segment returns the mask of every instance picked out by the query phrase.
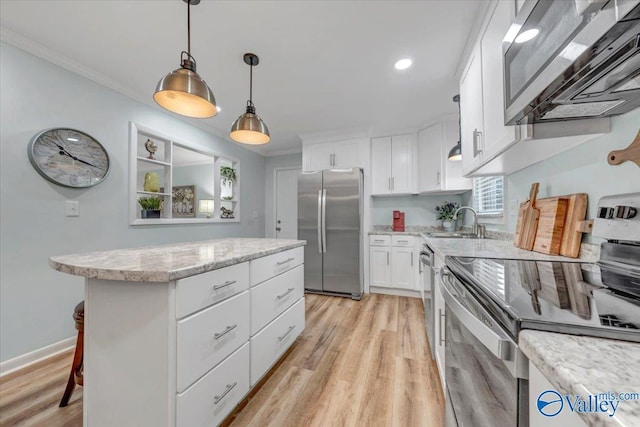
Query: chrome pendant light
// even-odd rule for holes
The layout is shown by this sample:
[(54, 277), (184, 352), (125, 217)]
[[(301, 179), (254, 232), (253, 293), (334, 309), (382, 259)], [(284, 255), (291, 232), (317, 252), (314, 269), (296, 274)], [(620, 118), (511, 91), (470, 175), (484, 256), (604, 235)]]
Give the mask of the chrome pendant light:
[(198, 118), (207, 118), (215, 116), (218, 112), (214, 95), (204, 80), (196, 73), (196, 61), (191, 54), (190, 35), (190, 6), (199, 4), (201, 0), (183, 0), (187, 5), (188, 50), (181, 52), (181, 67), (168, 74), (158, 82), (154, 95), (154, 100), (165, 109), (184, 116)]
[(255, 108), (252, 99), (252, 70), (254, 66), (258, 65), (259, 59), (257, 55), (250, 53), (244, 53), (244, 62), (250, 66), (250, 97), (247, 103), (246, 112), (238, 117), (231, 127), (230, 136), (234, 141), (246, 144), (254, 145), (267, 144), (270, 140), (270, 135), (267, 127), (260, 117), (255, 114)]
[(460, 98), (459, 94), (453, 97), (454, 102), (458, 103), (459, 121), (459, 140), (455, 146), (450, 150), (448, 156), (448, 160), (453, 161), (458, 161), (462, 160), (461, 139), (461, 127), (460, 104)]

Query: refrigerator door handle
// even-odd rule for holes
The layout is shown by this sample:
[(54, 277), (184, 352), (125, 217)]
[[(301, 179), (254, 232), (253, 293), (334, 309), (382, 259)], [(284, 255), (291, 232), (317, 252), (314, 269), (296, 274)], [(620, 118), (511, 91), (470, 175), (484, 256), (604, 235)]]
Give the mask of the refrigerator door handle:
[(319, 253), (323, 253), (322, 238), (322, 209), (321, 211), (322, 203), (322, 191), (324, 190), (318, 190), (318, 200), (317, 207), (318, 205), (317, 220), (318, 245), (318, 249)]
[(322, 189), (322, 223), (322, 248), (323, 248), (322, 252), (326, 253), (327, 248), (326, 235), (326, 189)]

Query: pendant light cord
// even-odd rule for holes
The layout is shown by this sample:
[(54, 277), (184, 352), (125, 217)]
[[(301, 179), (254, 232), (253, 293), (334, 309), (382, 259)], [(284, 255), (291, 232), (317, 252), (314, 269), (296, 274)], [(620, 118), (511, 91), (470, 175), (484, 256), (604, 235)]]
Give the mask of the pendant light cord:
[(250, 70), (250, 97), (249, 102), (251, 106), (253, 106), (252, 99), (252, 74), (253, 64), (253, 60), (251, 61)]
[(190, 51), (191, 51), (190, 46), (190, 12), (191, 0), (187, 1), (188, 9), (188, 15), (187, 13), (188, 21), (188, 48), (187, 52), (189, 56), (191, 56)]

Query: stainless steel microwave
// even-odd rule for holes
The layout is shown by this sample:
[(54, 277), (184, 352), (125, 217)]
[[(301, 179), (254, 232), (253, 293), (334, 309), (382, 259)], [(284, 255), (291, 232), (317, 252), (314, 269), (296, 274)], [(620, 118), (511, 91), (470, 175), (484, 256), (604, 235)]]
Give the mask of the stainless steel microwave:
[(505, 125), (525, 124), (609, 116), (624, 113), (640, 106), (640, 0), (526, 0), (504, 39), (503, 52), (505, 106)]

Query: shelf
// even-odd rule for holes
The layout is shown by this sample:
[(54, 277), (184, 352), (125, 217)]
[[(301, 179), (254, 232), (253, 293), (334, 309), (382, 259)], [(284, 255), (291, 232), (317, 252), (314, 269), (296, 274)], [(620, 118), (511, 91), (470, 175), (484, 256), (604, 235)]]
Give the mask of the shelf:
[(137, 194), (153, 195), (158, 196), (171, 196), (171, 194), (169, 193), (151, 192), (139, 190), (138, 189)]
[(209, 219), (205, 218), (155, 218), (147, 219), (137, 218), (129, 224), (134, 226), (155, 225), (180, 224), (204, 224), (211, 223), (234, 222), (239, 223), (241, 219), (237, 218), (232, 219), (212, 218)]
[(236, 203), (239, 201), (236, 199), (227, 200), (225, 199), (221, 199), (220, 201), (224, 203), (225, 202), (232, 203)]
[(171, 166), (171, 163), (169, 163), (153, 159), (149, 159), (145, 157), (139, 156), (137, 158), (138, 161), (141, 161), (154, 164), (167, 166)]

